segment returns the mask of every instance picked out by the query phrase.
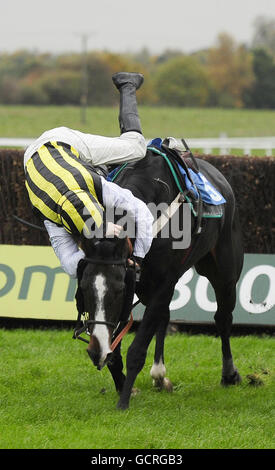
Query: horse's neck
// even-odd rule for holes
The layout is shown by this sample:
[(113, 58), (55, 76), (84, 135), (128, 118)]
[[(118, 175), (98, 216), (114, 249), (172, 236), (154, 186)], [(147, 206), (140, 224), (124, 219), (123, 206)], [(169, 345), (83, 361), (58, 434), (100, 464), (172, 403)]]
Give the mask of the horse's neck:
[(145, 159), (141, 160), (134, 165), (128, 168), (125, 173), (121, 175), (117, 182), (121, 187), (129, 189), (133, 194), (136, 197), (142, 200), (146, 203), (154, 202), (154, 203), (159, 204), (163, 202), (172, 202), (178, 192), (174, 181), (165, 161), (159, 156), (150, 154), (145, 157)]
[(80, 242), (79, 244), (81, 248), (84, 252), (86, 257), (91, 257), (92, 255), (93, 249), (87, 238), (82, 234), (80, 237)]

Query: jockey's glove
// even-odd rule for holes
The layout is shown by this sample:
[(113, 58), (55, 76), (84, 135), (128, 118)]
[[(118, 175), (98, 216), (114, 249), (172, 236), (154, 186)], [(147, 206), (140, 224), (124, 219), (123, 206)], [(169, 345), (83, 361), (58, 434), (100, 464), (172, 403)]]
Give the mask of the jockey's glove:
[(139, 282), (140, 278), (141, 271), (141, 267), (143, 260), (143, 258), (134, 255), (133, 254), (129, 260), (129, 266), (135, 269), (136, 277), (136, 282)]
[(141, 267), (143, 260), (143, 258), (133, 255), (132, 256), (133, 262), (134, 260), (136, 264), (140, 267)]

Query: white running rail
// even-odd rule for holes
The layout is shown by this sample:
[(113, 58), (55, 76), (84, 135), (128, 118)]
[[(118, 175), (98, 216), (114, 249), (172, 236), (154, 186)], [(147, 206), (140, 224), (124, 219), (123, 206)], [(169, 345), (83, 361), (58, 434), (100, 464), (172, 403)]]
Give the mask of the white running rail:
[(237, 149), (241, 149), (245, 155), (251, 155), (252, 150), (264, 150), (266, 156), (272, 156), (272, 150), (275, 149), (275, 137), (264, 137), (242, 138), (229, 138), (225, 136), (223, 137), (215, 138), (195, 139), (191, 139), (187, 140), (188, 146), (192, 149), (202, 149), (204, 154), (211, 154), (214, 149), (219, 149), (219, 153), (222, 155), (226, 155), (234, 153), (232, 150)]
[[(272, 150), (275, 149), (275, 136), (268, 137), (230, 138), (225, 135), (221, 135), (220, 137), (214, 138), (187, 138), (185, 139), (191, 150), (199, 149), (205, 154), (210, 154), (218, 148), (221, 155), (226, 155), (234, 153), (232, 150), (237, 149), (241, 149), (245, 155), (251, 155), (252, 150), (264, 150), (266, 156), (272, 156)], [(8, 147), (25, 148), (32, 143), (35, 139), (27, 138), (5, 138), (3, 136), (0, 140), (0, 147)]]

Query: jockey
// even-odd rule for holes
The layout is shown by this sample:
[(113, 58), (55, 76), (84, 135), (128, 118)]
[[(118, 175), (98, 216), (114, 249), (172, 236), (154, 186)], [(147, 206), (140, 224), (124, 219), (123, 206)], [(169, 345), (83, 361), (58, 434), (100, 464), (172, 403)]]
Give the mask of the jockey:
[(136, 90), (143, 84), (143, 75), (136, 73), (119, 72), (113, 75), (112, 79), (120, 94), (120, 105), (119, 120), (121, 135), (113, 138), (83, 133), (66, 127), (55, 128), (45, 132), (26, 149), (24, 156), (24, 166), (26, 177), (26, 186), (33, 208), (42, 217), (53, 248), (65, 272), (72, 277), (76, 277), (78, 263), (85, 255), (76, 242), (75, 237), (89, 232), (88, 227), (91, 221), (96, 230), (101, 229), (104, 237), (119, 236), (122, 229), (120, 225), (104, 220), (105, 211), (118, 209), (127, 213), (136, 224), (135, 242), (133, 254), (139, 263), (149, 250), (152, 242), (152, 229), (153, 217), (146, 205), (128, 190), (120, 187), (114, 183), (106, 181), (104, 177), (97, 173), (95, 167), (131, 162), (144, 158), (146, 151), (146, 143), (141, 130), (141, 126), (137, 109)]

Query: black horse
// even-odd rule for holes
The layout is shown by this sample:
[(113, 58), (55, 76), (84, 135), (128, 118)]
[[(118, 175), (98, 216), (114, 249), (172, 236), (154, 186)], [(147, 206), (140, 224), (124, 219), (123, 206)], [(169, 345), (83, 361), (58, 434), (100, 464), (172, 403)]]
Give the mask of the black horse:
[[(156, 335), (154, 363), (150, 373), (157, 387), (172, 388), (170, 381), (165, 377), (166, 371), (164, 363), (164, 341), (170, 316), (169, 307), (177, 281), (192, 265), (200, 275), (207, 277), (214, 289), (217, 302), (217, 310), (214, 317), (218, 333), (221, 337), (223, 366), (222, 371), (222, 385), (239, 384), (241, 378), (233, 362), (230, 344), (232, 316), (236, 300), (236, 285), (241, 273), (243, 262), (243, 254), (241, 232), (234, 195), (231, 187), (222, 174), (214, 167), (204, 160), (196, 159), (197, 168), (226, 200), (220, 218), (203, 218), (198, 208), (197, 215), (191, 214), (191, 245), (182, 249), (173, 249), (173, 237), (155, 237), (150, 250), (143, 261), (140, 280), (136, 286), (136, 294), (146, 308), (134, 339), (128, 350), (126, 363), (127, 369), (126, 376), (122, 373), (123, 365), (119, 345), (112, 352), (111, 339), (115, 328), (119, 321), (125, 294), (125, 279), (127, 259), (130, 255), (128, 239), (118, 239), (98, 241), (83, 240), (83, 248), (88, 259), (83, 271), (79, 285), (82, 292), (83, 310), (89, 313), (90, 338), (88, 351), (95, 365), (100, 368), (107, 363), (120, 397), (117, 408), (124, 409), (128, 408), (133, 385), (138, 374), (144, 366), (148, 347), (154, 335)], [(171, 204), (175, 199), (179, 191), (172, 173), (167, 166), (167, 161), (152, 150), (148, 149), (146, 157), (137, 163), (128, 164), (116, 177), (115, 183), (132, 191), (134, 195), (146, 203), (153, 203), (157, 206), (164, 202)], [(183, 199), (187, 194), (192, 196), (183, 188)], [(184, 217), (180, 222), (184, 230)], [(179, 209), (180, 214), (187, 213)]]

